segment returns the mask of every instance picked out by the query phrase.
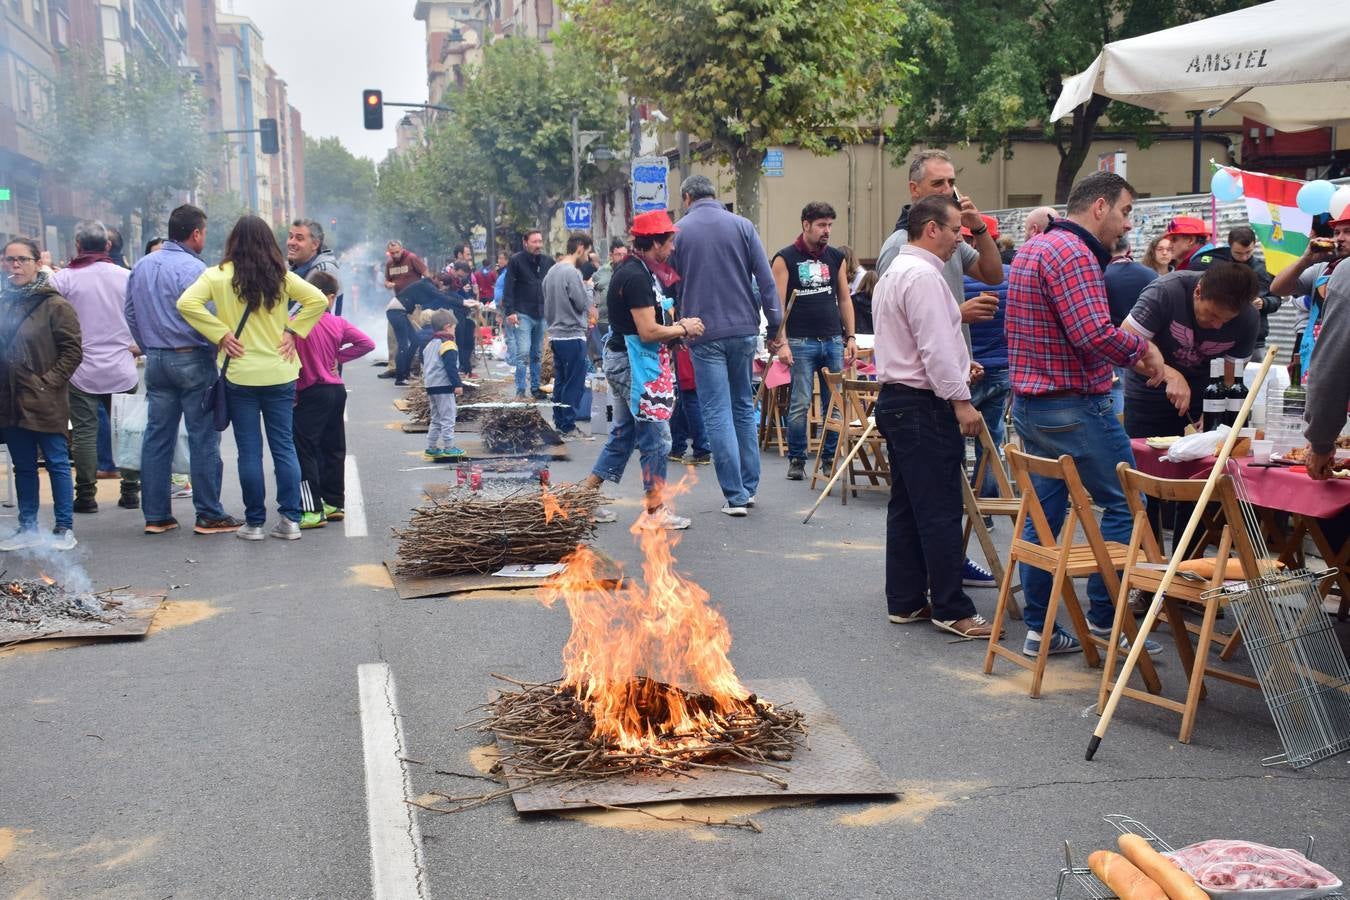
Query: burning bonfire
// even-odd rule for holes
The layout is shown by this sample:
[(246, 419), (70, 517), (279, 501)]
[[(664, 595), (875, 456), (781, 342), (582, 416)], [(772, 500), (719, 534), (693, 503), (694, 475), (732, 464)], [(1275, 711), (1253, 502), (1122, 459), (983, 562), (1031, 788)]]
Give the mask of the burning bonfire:
[[(111, 623), (122, 603), (108, 596), (109, 591), (98, 594), (87, 591), (71, 590), (45, 574), (36, 579), (18, 579), (0, 582), (0, 625), (10, 626), (20, 633), (58, 631), (73, 624)], [(6, 637), (11, 629), (6, 628)]]
[(513, 792), (540, 786), (648, 773), (713, 769), (761, 777), (783, 788), (788, 784), (771, 770), (782, 770), (806, 731), (801, 713), (763, 701), (742, 685), (727, 655), (732, 639), (724, 618), (710, 605), (708, 592), (675, 571), (673, 549), (678, 540), (672, 531), (634, 527), (644, 554), (643, 585), (625, 578), (613, 589), (598, 581), (596, 554), (581, 546), (566, 558), (567, 568), (551, 580), (542, 598), (548, 606), (562, 599), (572, 618), (572, 631), (563, 653), (564, 675), (559, 681), (537, 685), (497, 676), (521, 689), (501, 693), (485, 707), (487, 717), (470, 724), (506, 743), (501, 763), (513, 782), (506, 789), (478, 797), (447, 798), (463, 809)]

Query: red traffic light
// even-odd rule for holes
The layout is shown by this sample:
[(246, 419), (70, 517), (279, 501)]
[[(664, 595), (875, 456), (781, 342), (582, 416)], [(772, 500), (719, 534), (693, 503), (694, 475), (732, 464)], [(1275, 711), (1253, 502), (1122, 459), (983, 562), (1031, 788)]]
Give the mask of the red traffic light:
[(364, 127), (368, 130), (381, 130), (383, 126), (383, 109), (382, 90), (368, 89), (363, 92), (363, 105)]

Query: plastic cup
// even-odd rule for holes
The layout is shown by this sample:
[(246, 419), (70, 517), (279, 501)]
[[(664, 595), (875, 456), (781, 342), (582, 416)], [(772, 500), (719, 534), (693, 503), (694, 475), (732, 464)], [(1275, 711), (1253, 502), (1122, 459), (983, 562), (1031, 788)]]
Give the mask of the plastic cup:
[(1273, 453), (1274, 442), (1270, 440), (1253, 440), (1251, 443), (1253, 462), (1262, 463), (1270, 463), (1272, 451)]

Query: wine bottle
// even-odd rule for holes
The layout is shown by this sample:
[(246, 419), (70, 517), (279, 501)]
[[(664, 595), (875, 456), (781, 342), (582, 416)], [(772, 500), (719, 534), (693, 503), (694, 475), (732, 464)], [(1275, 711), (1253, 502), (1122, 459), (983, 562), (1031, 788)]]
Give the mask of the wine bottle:
[(1226, 401), (1225, 421), (1230, 427), (1234, 426), (1237, 420), (1237, 416), (1246, 400), (1249, 392), (1242, 377), (1240, 370), (1235, 375), (1234, 383), (1226, 390), (1225, 403)]
[(1226, 409), (1226, 392), (1223, 384), (1224, 372), (1224, 360), (1220, 358), (1211, 361), (1209, 381), (1203, 393), (1203, 428), (1206, 432), (1215, 430), (1225, 421)]

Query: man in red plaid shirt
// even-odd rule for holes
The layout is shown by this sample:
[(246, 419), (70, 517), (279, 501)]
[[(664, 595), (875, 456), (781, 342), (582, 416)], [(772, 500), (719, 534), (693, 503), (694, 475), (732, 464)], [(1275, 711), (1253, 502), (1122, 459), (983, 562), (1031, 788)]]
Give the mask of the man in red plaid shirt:
[[(1020, 249), (1010, 268), (1006, 320), (1010, 376), (1014, 395), (1013, 422), (1028, 452), (1043, 457), (1071, 456), (1093, 501), (1105, 510), (1100, 528), (1106, 541), (1128, 542), (1132, 525), (1128, 507), (1114, 468), (1122, 460), (1134, 465), (1130, 443), (1113, 410), (1110, 392), (1116, 366), (1133, 368), (1158, 384), (1163, 372), (1163, 358), (1155, 344), (1112, 325), (1103, 274), (1115, 244), (1129, 229), (1135, 191), (1121, 176), (1100, 171), (1081, 180), (1069, 194), (1066, 217), (1057, 219)], [(1023, 565), (1021, 571), (1028, 634), (1022, 652), (1033, 657), (1080, 650), (1079, 640), (1044, 620), (1052, 578), (1048, 573)], [(1094, 635), (1110, 636), (1115, 607), (1100, 576), (1091, 577), (1088, 584), (1090, 628)], [(1058, 531), (1066, 515), (1067, 493), (1064, 482), (1035, 478), (1035, 487), (1053, 530)], [(1038, 541), (1029, 522), (1023, 538)], [(1041, 640), (1048, 624), (1054, 632)], [(1149, 652), (1161, 651), (1154, 641)]]

